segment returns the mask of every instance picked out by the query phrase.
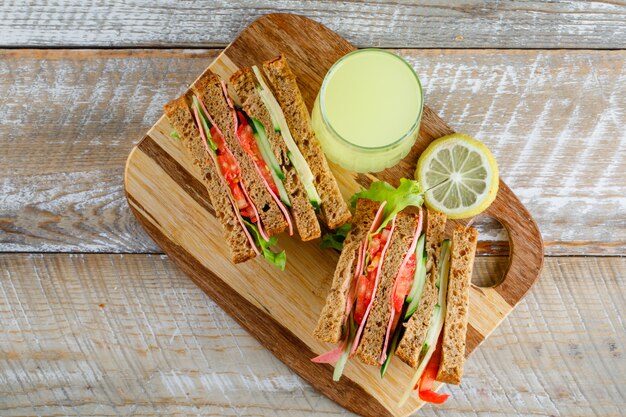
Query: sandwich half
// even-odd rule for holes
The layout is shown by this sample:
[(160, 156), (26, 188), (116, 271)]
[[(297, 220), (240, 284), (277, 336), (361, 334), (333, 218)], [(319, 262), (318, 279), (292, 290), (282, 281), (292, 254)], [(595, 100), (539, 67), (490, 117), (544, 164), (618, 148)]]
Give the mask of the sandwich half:
[(212, 206), (218, 219), (223, 227), (223, 236), (230, 250), (232, 263), (238, 263), (243, 262), (256, 256), (255, 243), (244, 225), (239, 212), (232, 198), (231, 193), (218, 167), (215, 159), (211, 158), (190, 108), (191, 99), (189, 95), (184, 95), (165, 105), (164, 109), (167, 118), (178, 135), (194, 165), (200, 170), (202, 180), (207, 189)]
[(234, 73), (230, 78), (230, 83), (237, 95), (245, 112), (250, 119), (258, 134), (262, 135), (269, 145), (267, 151), (273, 164), (270, 168), (283, 178), (284, 192), (283, 200), (289, 207), (301, 239), (306, 241), (321, 237), (320, 225), (317, 218), (316, 210), (321, 204), (321, 200), (315, 186), (313, 174), (292, 136), (281, 109), (266, 84), (258, 68), (254, 66), (250, 68), (244, 68)]
[(365, 199), (359, 199), (356, 204), (356, 208), (350, 232), (346, 236), (341, 254), (334, 274), (332, 283), (313, 335), (319, 340), (334, 344), (340, 342), (348, 316), (348, 310), (353, 307), (348, 303), (354, 301), (354, 296), (350, 292), (354, 290), (351, 286), (357, 272), (357, 267), (362, 257), (362, 243), (366, 238), (375, 218), (381, 203)]
[(436, 380), (442, 382), (458, 385), (462, 376), (465, 357), (466, 337), (469, 314), (469, 292), (477, 243), (478, 233), (476, 229), (457, 226), (453, 232), (451, 261), (449, 277), (446, 312), (443, 331), (440, 362)]
[(378, 365), (384, 363), (389, 338), (395, 331), (401, 317), (404, 301), (413, 279), (413, 272), (415, 268), (415, 258), (414, 249), (420, 234), (422, 225), (421, 210), (417, 213), (400, 212), (393, 221), (391, 232), (390, 243), (381, 267), (380, 279), (374, 295), (372, 308), (370, 312), (360, 341), (356, 350), (356, 354), (365, 364)]
[(446, 216), (438, 211), (427, 210), (425, 242), (426, 254), (426, 278), (416, 310), (404, 325), (405, 329), (404, 334), (395, 353), (398, 357), (413, 368), (417, 367), (424, 340), (432, 318), (434, 308), (437, 303), (438, 291), (436, 284), (438, 273), (437, 267), (441, 251), (441, 245), (443, 241), (446, 222)]
[(285, 57), (281, 55), (263, 63), (263, 71), (270, 83), (273, 94), (277, 99), (291, 134), (302, 154), (313, 175), (314, 184), (321, 201), (321, 214), (324, 221), (330, 229), (335, 229), (349, 221), (351, 216), (349, 209), (340, 192), (337, 182), (329, 168), (328, 163), (317, 139), (310, 128), (310, 116), (303, 99), (295, 77), (290, 68)]
[[(271, 189), (269, 183), (269, 178), (265, 175), (266, 169), (263, 165), (264, 161), (256, 156), (243, 135), (245, 129), (241, 129), (242, 125), (246, 124), (246, 120), (239, 117), (228, 95), (225, 83), (215, 74), (210, 71), (206, 71), (201, 78), (196, 81), (192, 87), (193, 92), (210, 119), (212, 119), (211, 124), (223, 134), (216, 136), (218, 147), (223, 137), (225, 145), (229, 150), (239, 166), (241, 173), (239, 178), (243, 186), (243, 190), (247, 193), (259, 217), (259, 230), (268, 237), (281, 233), (287, 229), (289, 217), (283, 204)], [(226, 169), (230, 168), (231, 162), (225, 159), (220, 162)]]
[[(401, 399), (400, 405), (404, 404), (415, 388), (418, 392), (420, 399), (440, 405), (448, 398), (448, 394), (439, 394), (433, 391), (434, 382), (437, 381), (454, 384), (459, 384), (462, 376), (465, 354), (467, 326), (469, 315), (469, 292), (478, 235), (477, 229), (457, 225), (454, 230), (452, 240), (444, 240), (441, 250), (436, 285), (438, 289), (437, 301), (424, 339), (421, 346), (414, 376)], [(406, 333), (403, 338), (413, 338), (416, 333)]]

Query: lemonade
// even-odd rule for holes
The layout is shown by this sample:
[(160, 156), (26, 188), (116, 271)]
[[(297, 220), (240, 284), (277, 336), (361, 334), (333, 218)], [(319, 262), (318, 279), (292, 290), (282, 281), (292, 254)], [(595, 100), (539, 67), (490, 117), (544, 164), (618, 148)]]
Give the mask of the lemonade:
[(377, 172), (394, 165), (408, 153), (415, 141), (419, 128), (423, 105), (422, 91), (419, 79), (409, 64), (401, 58), (390, 52), (377, 49), (363, 49), (348, 54), (335, 63), (326, 76), (314, 105), (312, 116), (312, 127), (328, 158), (347, 169), (359, 172)]

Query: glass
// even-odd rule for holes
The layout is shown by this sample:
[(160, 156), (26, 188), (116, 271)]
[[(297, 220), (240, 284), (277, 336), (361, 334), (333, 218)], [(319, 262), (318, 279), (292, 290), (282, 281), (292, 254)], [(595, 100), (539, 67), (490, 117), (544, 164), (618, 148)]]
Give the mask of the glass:
[(330, 69), (325, 77), (315, 102), (311, 119), (311, 125), (327, 157), (332, 161), (349, 170), (357, 172), (377, 172), (396, 164), (409, 152), (417, 137), (423, 108), (423, 100), (421, 83), (413, 68), (402, 58), (388, 51), (373, 48), (354, 51), (339, 59)]

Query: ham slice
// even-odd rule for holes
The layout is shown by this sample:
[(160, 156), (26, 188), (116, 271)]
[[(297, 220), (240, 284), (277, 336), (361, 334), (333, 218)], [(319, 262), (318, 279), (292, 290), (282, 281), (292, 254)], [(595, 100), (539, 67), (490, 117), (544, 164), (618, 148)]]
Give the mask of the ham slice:
[(342, 344), (329, 351), (314, 358), (310, 361), (317, 363), (333, 363), (337, 362), (340, 358), (346, 346), (349, 337), (346, 337)]
[[(244, 223), (237, 205), (233, 198), (226, 181), (221, 174), (221, 170), (215, 155), (213, 151), (208, 146), (206, 133), (202, 127), (197, 108), (194, 108), (193, 111), (204, 145), (213, 162), (223, 187), (225, 187), (230, 201), (236, 214), (236, 217), (246, 236), (257, 256), (260, 254), (255, 242)], [(200, 102), (203, 107), (204, 107), (201, 101)]]
[(345, 318), (344, 320), (346, 323), (354, 305), (358, 284), (358, 280), (362, 273), (365, 265), (365, 256), (368, 245), (368, 238), (380, 225), (384, 211), (384, 208), (387, 202), (385, 200), (379, 207), (368, 233), (360, 244), (359, 249), (357, 263), (354, 276), (351, 281), (350, 290), (345, 311)]
[[(394, 306), (394, 296), (398, 282), (397, 277), (396, 277), (390, 296), (390, 308), (391, 312), (389, 321), (388, 323), (381, 356), (378, 362), (382, 365), (385, 361), (387, 356), (387, 348), (393, 329), (392, 329), (395, 317), (396, 314), (401, 312), (396, 312)], [(422, 210), (420, 209), (419, 213), (418, 224), (416, 227), (412, 242), (408, 251), (404, 258), (399, 270), (399, 272), (403, 270), (412, 254), (415, 252), (416, 247), (422, 228)]]

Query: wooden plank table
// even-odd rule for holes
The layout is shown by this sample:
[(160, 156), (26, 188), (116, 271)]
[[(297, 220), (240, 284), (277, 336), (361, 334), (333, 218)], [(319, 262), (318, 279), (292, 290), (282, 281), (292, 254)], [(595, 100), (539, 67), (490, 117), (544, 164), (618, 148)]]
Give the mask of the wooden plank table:
[[(421, 415), (622, 415), (626, 405), (626, 51), (626, 7), (623, 2), (510, 2), (503, 4), (476, 2), (307, 2), (279, 1), (270, 6), (249, 0), (236, 2), (145, 2), (92, 6), (75, 1), (62, 6), (52, 1), (26, 6), (0, 4), (0, 142), (0, 415), (236, 415), (293, 416), (342, 415), (346, 412), (304, 383), (236, 324), (171, 264), (133, 219), (123, 195), (123, 165), (131, 146), (161, 114), (161, 105), (184, 90), (240, 29), (262, 13), (295, 11), (320, 21), (358, 45), (394, 47), (413, 65), (422, 79), (428, 104), (453, 126), (486, 142), (498, 159), (503, 178), (535, 216), (547, 245), (543, 276), (530, 294), (469, 360), (462, 385), (444, 389), (454, 396), (442, 407), (423, 407)], [(503, 273), (506, 237), (495, 223), (485, 222), (476, 280), (489, 283)]]

